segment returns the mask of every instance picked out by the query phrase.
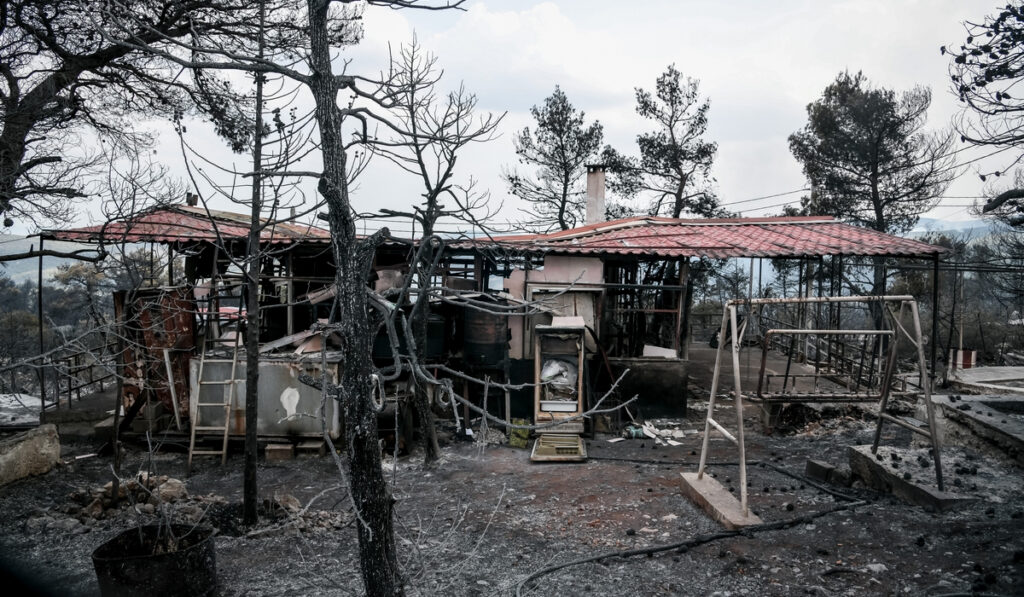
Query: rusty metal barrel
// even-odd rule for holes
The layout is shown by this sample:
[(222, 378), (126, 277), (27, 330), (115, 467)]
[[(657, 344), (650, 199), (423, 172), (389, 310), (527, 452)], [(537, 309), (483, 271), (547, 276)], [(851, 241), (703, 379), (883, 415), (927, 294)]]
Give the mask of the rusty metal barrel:
[[(495, 367), (501, 365), (508, 357), (508, 343), (509, 337), (508, 316), (467, 308), (464, 312), (463, 341), (464, 360), (468, 365), (483, 367)], [(495, 301), (495, 306), (504, 306), (505, 301)]]

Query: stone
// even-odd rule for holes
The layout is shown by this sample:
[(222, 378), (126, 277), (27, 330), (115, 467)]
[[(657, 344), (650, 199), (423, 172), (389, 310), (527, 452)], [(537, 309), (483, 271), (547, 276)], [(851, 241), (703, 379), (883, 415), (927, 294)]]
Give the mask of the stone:
[(301, 510), (301, 504), (297, 498), (289, 494), (275, 496), (275, 502), (281, 507), (289, 512), (296, 513)]
[(202, 519), (205, 513), (204, 509), (200, 506), (195, 504), (186, 504), (177, 508), (175, 511), (176, 518), (191, 524), (196, 524)]
[(808, 459), (805, 466), (805, 475), (813, 480), (826, 483), (830, 481), (830, 476), (836, 468), (830, 463), (818, 460)]
[(169, 478), (156, 488), (154, 494), (158, 499), (164, 502), (173, 502), (187, 497), (187, 491), (184, 483), (177, 479)]
[(103, 514), (104, 510), (103, 502), (99, 499), (95, 499), (82, 509), (81, 514), (96, 519), (100, 518)]
[(43, 516), (41, 517), (31, 518), (26, 523), (26, 530), (31, 533), (39, 532), (45, 529), (53, 519), (49, 517)]
[(39, 427), (0, 441), (0, 486), (22, 478), (45, 474), (60, 462), (60, 445), (56, 426), (52, 424), (44, 424)]
[(77, 520), (73, 518), (61, 518), (59, 519), (54, 519), (46, 525), (46, 530), (50, 532), (54, 532), (79, 533), (87, 531), (89, 529), (81, 530), (84, 526)]

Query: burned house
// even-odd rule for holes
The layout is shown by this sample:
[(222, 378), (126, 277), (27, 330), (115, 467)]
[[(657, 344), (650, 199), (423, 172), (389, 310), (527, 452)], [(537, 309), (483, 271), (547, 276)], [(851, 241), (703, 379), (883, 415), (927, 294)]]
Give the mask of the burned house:
[[(125, 341), (120, 361), (125, 376), (122, 393), (128, 419), (140, 413), (136, 430), (170, 426), (178, 430), (198, 430), (215, 436), (244, 433), (245, 362), (242, 341), (245, 310), (243, 264), (250, 224), (249, 216), (184, 204), (159, 206), (96, 226), (47, 232), (46, 238), (107, 246), (161, 246), (167, 254), (166, 277), (149, 281), (144, 287), (114, 293), (118, 333)], [(267, 219), (260, 222), (260, 396), (259, 433), (267, 436), (318, 437), (322, 434), (317, 416), (321, 395), (296, 380), (301, 372), (320, 373), (319, 336), (309, 331), (314, 322), (329, 316), (330, 303), (318, 300), (334, 281), (329, 231), (314, 226)], [(328, 427), (335, 436), (339, 431), (338, 412), (328, 411)], [(309, 351), (317, 351), (317, 359), (302, 357)], [(328, 368), (337, 359), (328, 358)]]
[[(911, 239), (901, 238), (819, 216), (699, 219), (676, 219), (661, 217), (637, 217), (608, 221), (596, 216), (604, 213), (603, 168), (588, 167), (588, 225), (547, 234), (505, 236), (479, 241), (462, 241), (452, 244), (453, 251), (475, 256), (477, 288), (489, 288), (511, 300), (537, 305), (540, 312), (508, 321), (512, 382), (535, 382), (534, 351), (536, 326), (550, 324), (552, 317), (578, 317), (587, 331), (587, 377), (591, 395), (603, 393), (626, 369), (630, 371), (617, 388), (622, 396), (638, 395), (638, 406), (647, 414), (682, 415), (685, 411), (689, 356), (696, 317), (691, 311), (695, 280), (691, 273), (700, 265), (713, 268), (728, 260), (749, 260), (751, 276), (764, 260), (792, 260), (802, 271), (795, 287), (798, 297), (841, 292), (838, 275), (826, 277), (824, 259), (829, 258), (829, 267), (842, 268), (844, 260), (893, 258), (923, 260), (937, 267), (941, 248)], [(760, 294), (751, 286), (732, 298), (754, 298)], [(722, 317), (720, 306), (711, 319)], [(521, 401), (531, 400), (529, 393), (520, 396)], [(832, 288), (822, 288), (825, 278)], [(875, 366), (881, 353), (872, 357)]]
[[(691, 274), (699, 260), (751, 259), (789, 259), (798, 260), (809, 271), (824, 258), (897, 257), (937, 260), (940, 248), (819, 217), (692, 219), (637, 217), (603, 222), (603, 169), (591, 166), (588, 175), (588, 225), (555, 233), (450, 241), (434, 275), (445, 296), (524, 306), (503, 315), (459, 307), (458, 300), (441, 300), (432, 293), (426, 359), (496, 380), (529, 385), (556, 374), (574, 389), (575, 406), (544, 400), (532, 385), (491, 399), (485, 408), (499, 417), (548, 420), (558, 412), (580, 413), (620, 379), (615, 401), (636, 395), (643, 413), (685, 414), (691, 332), (695, 318), (691, 310), (694, 280)], [(145, 243), (167, 248), (167, 283), (116, 295), (115, 302), (126, 336), (124, 400), (138, 409), (143, 392), (151, 399), (142, 419), (186, 430), (187, 426), (218, 436), (227, 412), (227, 435), (243, 433), (245, 367), (239, 323), (245, 311), (240, 264), (245, 253), (250, 217), (191, 205), (164, 205), (99, 226), (48, 232), (46, 238), (102, 244)], [(266, 220), (261, 222), (259, 433), (267, 437), (318, 437), (320, 393), (298, 382), (301, 373), (320, 374), (321, 335), (312, 328), (329, 317), (334, 277), (328, 231), (310, 225)], [(402, 285), (409, 272), (409, 243), (382, 246), (377, 253), (371, 287), (380, 292)], [(543, 354), (543, 331), (568, 324), (579, 337), (579, 354), (553, 360), (574, 365), (554, 371)], [(401, 378), (385, 387), (390, 405), (388, 420), (399, 420), (406, 436), (411, 432), (411, 416), (393, 417), (411, 391)], [(372, 355), (384, 365), (391, 355), (391, 346), (382, 329)], [(481, 389), (455, 380), (454, 387), (466, 398), (483, 406)], [(335, 435), (340, 428), (338, 413), (329, 408), (328, 427)], [(812, 292), (810, 273), (797, 285), (800, 293)], [(464, 428), (471, 412), (449, 413)], [(337, 365), (327, 337), (327, 368)]]

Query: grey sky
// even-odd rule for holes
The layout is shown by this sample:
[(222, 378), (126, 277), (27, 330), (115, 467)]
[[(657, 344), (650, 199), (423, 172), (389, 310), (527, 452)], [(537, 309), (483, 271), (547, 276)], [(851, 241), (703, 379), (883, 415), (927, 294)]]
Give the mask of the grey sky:
[[(469, 0), (464, 12), (368, 10), (365, 19), (366, 37), (359, 47), (343, 52), (357, 72), (377, 72), (385, 62), (388, 48), (410, 40), (415, 30), (424, 48), (436, 53), (450, 87), (461, 81), (480, 97), (480, 109), (508, 113), (496, 141), (472, 147), (461, 156), (457, 173), (463, 181), (471, 175), (492, 192), (493, 200), (507, 202), (499, 220), (516, 220), (517, 207), (499, 178), (502, 168), (516, 165), (511, 133), (532, 123), (528, 110), (560, 85), (577, 108), (605, 125), (605, 140), (624, 153), (636, 154), (635, 136), (647, 126), (634, 113), (634, 87), (650, 87), (667, 65), (673, 62), (683, 74), (700, 80), (702, 94), (711, 100), (709, 138), (720, 145), (713, 171), (721, 201), (748, 216), (778, 213), (782, 202), (799, 199), (799, 193), (749, 203), (750, 198), (793, 191), (807, 185), (799, 166), (788, 150), (787, 136), (805, 124), (805, 109), (843, 69), (862, 70), (875, 85), (904, 90), (918, 84), (930, 86), (934, 97), (928, 120), (931, 128), (946, 127), (959, 108), (948, 88), (948, 57), (939, 54), (940, 45), (963, 43), (963, 19), (979, 20), (996, 10), (994, 2), (970, 0), (783, 0), (767, 1), (573, 0)], [(365, 173), (353, 198), (358, 210), (403, 206), (418, 200), (417, 180), (380, 161)], [(974, 167), (969, 167), (945, 195), (954, 197), (979, 195), (983, 190)], [(967, 218), (967, 199), (949, 198), (931, 216), (953, 220)], [(183, 175), (175, 139), (166, 139), (158, 153), (176, 173)], [(227, 160), (244, 163), (244, 158), (219, 149)], [(208, 148), (218, 143), (209, 135), (198, 143)], [(973, 150), (962, 153), (968, 160), (985, 152)], [(986, 168), (1001, 168), (1000, 163), (989, 159)]]
[[(510, 133), (532, 123), (527, 111), (560, 84), (576, 107), (605, 124), (606, 140), (622, 151), (636, 153), (634, 137), (646, 126), (634, 113), (634, 87), (650, 87), (667, 65), (674, 62), (682, 73), (700, 80), (703, 94), (711, 100), (709, 138), (720, 143), (714, 171), (722, 201), (728, 203), (799, 189), (806, 185), (801, 169), (788, 150), (787, 136), (805, 124), (806, 107), (842, 69), (862, 70), (874, 84), (904, 91), (917, 84), (930, 86), (934, 94), (928, 127), (943, 128), (960, 108), (948, 88), (948, 58), (939, 54), (940, 45), (963, 43), (963, 19), (978, 20), (996, 10), (993, 2), (956, 0), (739, 1), (729, 2), (649, 0), (632, 2), (589, 0), (546, 2), (515, 0), (470, 1), (464, 14), (370, 11), (366, 20), (367, 39), (358, 54), (379, 57), (386, 41), (408, 39), (414, 29), (425, 47), (437, 54), (451, 84), (460, 80), (479, 95), (482, 109), (508, 112), (501, 138), (464, 155), (459, 173), (479, 177), (497, 199), (508, 196), (498, 177), (502, 166), (515, 164)], [(970, 166), (945, 195), (970, 197), (983, 191), (975, 169)], [(966, 219), (968, 199), (947, 199), (931, 216), (952, 219)], [(736, 205), (748, 216), (779, 211), (778, 204), (799, 194)], [(377, 171), (365, 178), (361, 193), (376, 195), (378, 188), (391, 195), (388, 185), (377, 185)], [(514, 205), (506, 205), (506, 215), (514, 217)], [(973, 151), (962, 154), (968, 159), (983, 153)]]

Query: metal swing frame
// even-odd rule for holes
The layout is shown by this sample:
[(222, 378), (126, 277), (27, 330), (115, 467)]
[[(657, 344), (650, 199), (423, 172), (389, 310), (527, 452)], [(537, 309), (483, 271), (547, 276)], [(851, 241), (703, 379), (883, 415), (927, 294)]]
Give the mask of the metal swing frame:
[[(744, 395), (742, 389), (739, 353), (749, 317), (737, 326), (737, 311), (739, 306), (755, 307), (776, 304), (825, 304), (845, 303), (880, 304), (892, 328), (883, 330), (825, 329), (796, 328), (767, 330), (766, 341), (771, 335), (832, 336), (886, 336), (891, 338), (886, 356), (878, 393), (851, 394), (786, 392), (784, 383), (782, 392), (767, 394), (762, 389), (769, 342), (764, 342), (756, 394), (745, 397), (750, 401), (770, 404), (816, 402), (879, 402), (879, 415), (871, 451), (877, 453), (884, 422), (890, 422), (926, 437), (931, 441), (938, 489), (943, 490), (940, 450), (931, 396), (932, 390), (930, 382), (917, 301), (911, 296), (898, 295), (894, 296), (827, 296), (796, 298), (733, 299), (727, 302), (724, 308), (719, 338), (723, 338), (730, 332), (734, 387), (733, 394), (736, 413), (736, 431), (735, 435), (714, 419), (714, 410), (724, 359), (725, 340), (718, 343), (697, 478), (702, 478), (706, 468), (711, 428), (715, 429), (739, 448), (739, 475), (741, 508), (744, 516), (749, 516), (746, 474), (743, 411)], [(927, 430), (886, 412), (895, 374), (900, 337), (905, 337), (916, 347), (919, 375), (927, 412)], [(902, 320), (909, 311), (912, 321), (912, 330), (903, 325)]]

